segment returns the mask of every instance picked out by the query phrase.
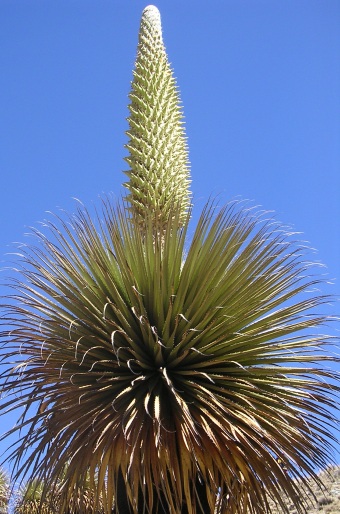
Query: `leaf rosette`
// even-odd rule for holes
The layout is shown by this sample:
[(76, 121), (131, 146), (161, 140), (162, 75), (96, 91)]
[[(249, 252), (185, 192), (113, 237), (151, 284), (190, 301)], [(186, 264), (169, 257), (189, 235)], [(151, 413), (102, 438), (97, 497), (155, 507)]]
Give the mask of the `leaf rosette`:
[[(217, 212), (211, 203), (204, 209), (190, 242), (187, 236), (189, 220), (184, 224), (174, 212), (169, 228), (155, 239), (151, 218), (144, 234), (126, 216), (126, 210), (105, 200), (101, 221), (95, 222), (82, 206), (70, 220), (46, 223), (51, 237), (35, 232), (39, 244), (22, 252), (23, 267), (19, 273), (27, 280), (14, 283), (15, 293), (5, 322), (13, 326), (7, 346), (15, 360), (20, 353), (22, 361), (6, 374), (4, 388), (10, 395), (6, 408), (26, 407), (21, 424), (29, 427), (13, 454), (17, 457), (33, 447), (18, 473), (31, 470), (47, 484), (56, 483), (67, 461), (65, 506), (70, 492), (90, 478), (102, 495), (110, 513), (122, 479), (136, 513), (147, 497), (149, 509), (164, 497), (171, 512), (177, 512), (185, 503), (189, 513), (200, 507), (200, 489), (203, 483), (207, 501), (213, 511), (217, 495), (223, 512), (240, 512), (251, 504), (253, 513), (265, 508), (268, 494), (281, 504), (282, 489), (297, 498), (297, 487), (291, 477), (299, 478), (325, 462), (332, 436), (324, 431), (323, 423), (332, 424), (330, 379), (335, 375), (320, 365), (331, 357), (315, 353), (331, 341), (312, 331), (326, 320), (324, 316), (309, 314), (329, 299), (308, 293), (318, 282), (302, 258), (304, 251), (282, 227), (245, 206), (233, 202)], [(285, 472), (277, 462), (278, 456), (286, 462)], [(29, 415), (35, 404), (41, 405), (34, 415)]]

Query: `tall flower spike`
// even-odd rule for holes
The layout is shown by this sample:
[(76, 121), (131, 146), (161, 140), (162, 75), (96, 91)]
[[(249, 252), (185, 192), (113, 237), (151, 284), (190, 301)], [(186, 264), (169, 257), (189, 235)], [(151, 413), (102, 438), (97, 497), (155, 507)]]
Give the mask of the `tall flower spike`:
[(183, 222), (186, 217), (190, 203), (188, 151), (178, 90), (172, 69), (169, 63), (163, 41), (160, 14), (155, 6), (150, 5), (144, 9), (141, 20), (137, 56), (130, 95), (128, 142), (126, 147), (130, 153), (126, 160), (130, 167), (129, 171), (124, 172), (129, 176), (129, 181), (123, 185), (130, 191), (126, 198), (135, 222), (143, 229), (147, 218), (152, 220), (158, 231), (163, 231), (173, 213), (173, 205), (179, 208), (179, 218)]

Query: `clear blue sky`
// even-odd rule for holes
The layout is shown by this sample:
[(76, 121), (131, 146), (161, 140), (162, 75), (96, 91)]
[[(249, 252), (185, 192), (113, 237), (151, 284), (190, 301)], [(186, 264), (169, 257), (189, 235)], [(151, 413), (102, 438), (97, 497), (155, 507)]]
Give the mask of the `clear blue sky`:
[[(160, 0), (154, 4), (161, 10), (165, 44), (176, 74), (184, 106), (192, 169), (194, 203), (199, 207), (212, 194), (227, 200), (240, 195), (276, 212), (276, 218), (292, 226), (319, 251), (314, 256), (326, 265), (330, 278), (338, 278), (332, 292), (340, 294), (340, 6), (339, 0)], [(0, 0), (0, 261), (4, 267), (11, 242), (23, 240), (27, 225), (35, 225), (45, 217), (48, 210), (56, 211), (60, 207), (72, 212), (76, 196), (86, 204), (97, 203), (99, 194), (111, 192), (120, 194), (126, 166), (123, 162), (128, 98), (136, 49), (140, 15), (147, 2), (139, 0)], [(0, 432), (14, 421), (9, 418)]]

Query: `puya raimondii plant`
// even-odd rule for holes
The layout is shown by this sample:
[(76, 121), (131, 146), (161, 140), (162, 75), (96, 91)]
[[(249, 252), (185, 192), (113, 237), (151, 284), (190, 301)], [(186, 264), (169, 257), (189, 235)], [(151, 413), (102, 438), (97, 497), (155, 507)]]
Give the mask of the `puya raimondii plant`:
[(93, 491), (93, 512), (194, 514), (219, 513), (266, 513), (275, 505), (288, 512), (284, 497), (288, 495), (299, 514), (305, 510), (301, 490), (309, 488), (308, 475), (318, 480), (315, 469), (329, 463), (335, 439), (333, 409), (339, 389), (328, 346), (334, 342), (321, 331), (330, 318), (317, 312), (330, 298), (315, 291), (321, 282), (313, 271), (305, 250), (283, 226), (242, 202), (232, 202), (219, 209), (213, 201), (206, 204), (190, 239), (188, 235), (191, 207), (188, 152), (178, 91), (163, 43), (159, 11), (150, 5), (142, 13), (136, 64), (130, 93), (126, 196), (118, 205), (106, 198), (95, 220), (82, 205), (75, 214), (46, 221), (41, 231), (33, 230), (34, 244), (21, 247), (17, 275), (9, 284), (12, 289), (2, 309), (2, 338), (6, 368), (2, 375), (2, 413), (22, 408), (22, 415), (10, 433), (19, 433), (11, 452), (15, 480), (24, 475), (44, 486), (39, 495), (43, 502), (57, 494), (59, 513), (73, 512), (69, 507), (82, 490)]

